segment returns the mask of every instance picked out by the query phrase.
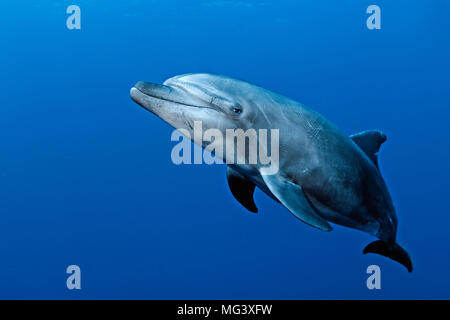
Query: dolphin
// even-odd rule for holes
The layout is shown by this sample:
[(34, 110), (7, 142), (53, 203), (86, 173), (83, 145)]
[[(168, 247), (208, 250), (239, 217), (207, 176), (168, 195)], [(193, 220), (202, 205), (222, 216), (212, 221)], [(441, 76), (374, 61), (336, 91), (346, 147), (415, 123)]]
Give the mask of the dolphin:
[(176, 76), (160, 84), (139, 81), (130, 91), (131, 98), (138, 104), (177, 129), (183, 129), (192, 134), (195, 121), (202, 121), (203, 126), (224, 132), (228, 129), (279, 129), (279, 171), (275, 174), (266, 174), (260, 163), (239, 165), (227, 160), (227, 178), (231, 192), (238, 202), (251, 212), (258, 212), (253, 196), (256, 186), (284, 206), (295, 216), (308, 225), (327, 232), (333, 230), (329, 222), (365, 232), (379, 239), (364, 247), (363, 253), (376, 253), (401, 263), (411, 272), (413, 268), (410, 256), (396, 241), (397, 217), (393, 202), (379, 169), (377, 154), (387, 135), (377, 130), (364, 131), (349, 137), (320, 114), (299, 103), (279, 94), (241, 80), (223, 76), (203, 73)]

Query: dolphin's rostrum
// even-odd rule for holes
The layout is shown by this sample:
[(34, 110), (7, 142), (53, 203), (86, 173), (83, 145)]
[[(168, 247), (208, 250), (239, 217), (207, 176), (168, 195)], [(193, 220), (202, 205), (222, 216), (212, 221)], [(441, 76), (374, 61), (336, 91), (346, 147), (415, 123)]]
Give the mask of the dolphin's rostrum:
[(193, 121), (201, 121), (206, 128), (214, 128), (224, 132), (228, 129), (278, 129), (280, 142), (279, 159), (279, 170), (277, 174), (264, 174), (264, 168), (257, 164), (249, 165), (228, 164), (227, 177), (232, 194), (249, 211), (258, 212), (252, 196), (256, 186), (268, 195), (283, 205), (293, 214), (305, 223), (324, 231), (332, 231), (330, 222), (366, 232), (380, 239), (366, 246), (363, 252), (380, 254), (402, 263), (411, 273), (413, 264), (407, 252), (396, 243), (397, 217), (390, 194), (378, 168), (377, 153), (386, 137), (382, 132), (374, 130), (364, 132), (348, 137), (324, 117), (299, 103), (285, 97), (249, 83), (227, 77), (208, 74), (188, 74), (168, 79), (163, 85), (144, 82), (138, 82), (130, 93), (133, 100), (174, 127), (192, 132)]

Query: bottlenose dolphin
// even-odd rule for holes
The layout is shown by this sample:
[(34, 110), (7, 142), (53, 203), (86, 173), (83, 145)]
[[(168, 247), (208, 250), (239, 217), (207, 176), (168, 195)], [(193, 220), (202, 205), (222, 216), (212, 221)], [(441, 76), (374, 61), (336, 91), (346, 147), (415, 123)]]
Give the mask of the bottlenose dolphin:
[(377, 130), (365, 131), (348, 137), (323, 116), (299, 103), (288, 98), (247, 82), (227, 77), (209, 74), (188, 74), (170, 78), (162, 84), (139, 82), (131, 89), (130, 95), (133, 100), (177, 129), (183, 129), (192, 133), (194, 121), (201, 121), (205, 127), (218, 129), (223, 132), (231, 127), (245, 130), (252, 128), (279, 129), (279, 169), (277, 174), (264, 174), (264, 168), (258, 165), (243, 165), (231, 164), (227, 166), (227, 178), (232, 194), (249, 211), (258, 212), (252, 196), (256, 186), (283, 205), (300, 220), (323, 231), (332, 231), (330, 222), (366, 232), (380, 239), (366, 246), (363, 253), (376, 253), (390, 258), (402, 264), (411, 272), (412, 262), (407, 252), (396, 243), (397, 218), (392, 200), (378, 166), (377, 154), (382, 143), (386, 141), (386, 135)]

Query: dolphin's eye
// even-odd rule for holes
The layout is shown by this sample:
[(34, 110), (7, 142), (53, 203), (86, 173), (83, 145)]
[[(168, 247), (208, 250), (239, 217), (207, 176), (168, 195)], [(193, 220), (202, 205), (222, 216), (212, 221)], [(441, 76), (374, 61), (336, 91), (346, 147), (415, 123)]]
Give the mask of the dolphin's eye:
[(242, 108), (238, 106), (234, 106), (232, 109), (232, 111), (236, 114), (241, 114), (242, 110)]

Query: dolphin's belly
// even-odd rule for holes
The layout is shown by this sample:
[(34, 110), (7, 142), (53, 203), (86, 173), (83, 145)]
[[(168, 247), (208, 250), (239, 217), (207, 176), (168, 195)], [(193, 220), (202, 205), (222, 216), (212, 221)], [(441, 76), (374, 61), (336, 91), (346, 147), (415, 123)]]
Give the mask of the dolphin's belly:
[(328, 221), (336, 224), (360, 230), (367, 232), (371, 234), (375, 235), (378, 230), (380, 226), (378, 222), (372, 219), (367, 219), (368, 215), (362, 209), (360, 205), (356, 206), (356, 210), (348, 211), (335, 211), (330, 204), (325, 204), (320, 201), (316, 198), (308, 193), (306, 193), (308, 198), (313, 206), (322, 217)]
[(380, 187), (380, 182), (381, 176), (376, 168), (353, 144), (348, 144), (341, 148), (336, 148), (331, 153), (330, 151), (319, 153), (320, 162), (320, 166), (313, 168), (305, 175), (299, 174), (299, 182), (308, 197), (315, 208), (322, 217), (331, 222), (341, 225), (365, 231), (372, 234), (376, 233), (380, 226), (376, 219), (372, 204), (374, 197), (383, 192)]
[(292, 181), (302, 187), (306, 195), (320, 215), (327, 220), (334, 223), (368, 231), (377, 226), (369, 226), (371, 219), (364, 205), (365, 199), (365, 190), (370, 179), (370, 175), (377, 174), (376, 169), (353, 143), (349, 138), (325, 120), (321, 119), (307, 122), (316, 124), (302, 131), (303, 139), (298, 139), (301, 147), (294, 157), (291, 149), (287, 150), (286, 154), (280, 154), (280, 172)]

